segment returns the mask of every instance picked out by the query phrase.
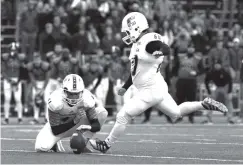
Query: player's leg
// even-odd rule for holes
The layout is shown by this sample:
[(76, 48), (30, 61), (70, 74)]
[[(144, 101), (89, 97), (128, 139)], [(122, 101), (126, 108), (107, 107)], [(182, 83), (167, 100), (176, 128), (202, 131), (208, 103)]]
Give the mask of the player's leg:
[(106, 152), (112, 144), (116, 142), (119, 137), (123, 134), (126, 128), (126, 126), (132, 118), (142, 113), (153, 105), (153, 102), (149, 103), (142, 100), (141, 99), (140, 97), (136, 96), (135, 96), (127, 102), (119, 112), (117, 115), (115, 124), (112, 129), (110, 133), (106, 139), (105, 140), (106, 145), (107, 148), (104, 150), (101, 149), (103, 144), (99, 144), (94, 141), (91, 141), (91, 144), (94, 149)]
[[(36, 138), (35, 145), (35, 150), (38, 152), (43, 152), (50, 151), (56, 144), (61, 138), (61, 136), (57, 136), (53, 135), (49, 122), (47, 122), (38, 134)], [(59, 150), (61, 150), (60, 148)]]
[(219, 111), (224, 113), (227, 112), (227, 109), (223, 104), (216, 101), (210, 98), (207, 98), (202, 101), (186, 102), (183, 103), (178, 106), (175, 102), (174, 100), (168, 92), (164, 98), (164, 100), (157, 105), (155, 106), (159, 109), (172, 118), (172, 120), (175, 120), (181, 117), (182, 116), (189, 114), (196, 111), (201, 110)]
[(22, 93), (22, 84), (21, 81), (18, 85), (17, 90), (14, 91), (14, 95), (16, 103), (16, 106), (18, 114), (18, 122), (20, 123), (22, 122), (23, 110), (21, 99)]
[(39, 109), (36, 105), (35, 100), (35, 98), (38, 92), (38, 89), (37, 89), (33, 87), (32, 88), (32, 97), (34, 112), (34, 118), (31, 122), (31, 124), (35, 124), (39, 123)]
[(3, 83), (4, 88), (3, 93), (4, 91), (4, 99), (5, 97), (4, 102), (4, 113), (5, 119), (3, 123), (4, 124), (8, 124), (9, 122), (9, 118), (10, 104), (11, 96), (12, 92), (10, 83), (5, 79), (4, 80), (4, 85)]

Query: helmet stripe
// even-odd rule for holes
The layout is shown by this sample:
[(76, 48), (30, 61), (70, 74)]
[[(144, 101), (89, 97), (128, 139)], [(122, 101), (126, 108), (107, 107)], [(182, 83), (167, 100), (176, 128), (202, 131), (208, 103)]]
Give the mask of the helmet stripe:
[(76, 77), (77, 76), (73, 75), (73, 90), (75, 91), (77, 87), (77, 81), (76, 83), (77, 79), (76, 81)]

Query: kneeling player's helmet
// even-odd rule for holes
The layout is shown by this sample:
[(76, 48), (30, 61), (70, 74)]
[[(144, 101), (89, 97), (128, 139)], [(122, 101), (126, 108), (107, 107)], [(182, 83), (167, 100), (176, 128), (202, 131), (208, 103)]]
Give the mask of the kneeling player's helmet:
[(68, 103), (68, 104), (73, 106), (80, 102), (82, 99), (82, 94), (85, 87), (84, 88), (84, 83), (82, 79), (79, 75), (75, 74), (70, 74), (66, 76), (63, 81), (63, 87), (64, 93), (63, 97), (64, 101)]
[(128, 45), (132, 43), (132, 42), (136, 42), (136, 41), (143, 31), (149, 28), (148, 22), (146, 18), (142, 13), (136, 12), (131, 12), (124, 17), (122, 21), (122, 25), (121, 32), (126, 36), (121, 39)]

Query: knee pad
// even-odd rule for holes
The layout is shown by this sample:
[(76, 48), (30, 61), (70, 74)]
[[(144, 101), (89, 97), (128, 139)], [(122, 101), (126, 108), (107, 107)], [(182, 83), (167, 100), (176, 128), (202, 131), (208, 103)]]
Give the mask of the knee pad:
[(132, 119), (132, 117), (124, 111), (120, 111), (117, 115), (116, 120), (116, 122), (120, 124), (125, 125)]

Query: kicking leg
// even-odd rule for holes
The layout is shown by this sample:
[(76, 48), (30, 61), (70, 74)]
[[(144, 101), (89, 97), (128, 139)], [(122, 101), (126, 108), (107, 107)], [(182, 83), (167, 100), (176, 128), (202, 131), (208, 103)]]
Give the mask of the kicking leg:
[(227, 109), (223, 104), (216, 101), (210, 98), (206, 98), (202, 101), (186, 102), (183, 103), (178, 106), (173, 99), (169, 93), (165, 97), (163, 101), (157, 105), (155, 106), (169, 116), (175, 121), (176, 120), (180, 117), (191, 113), (200, 110), (212, 110), (219, 111), (224, 113), (227, 112)]
[(147, 109), (153, 105), (150, 103), (148, 103), (135, 96), (124, 105), (117, 115), (116, 120), (116, 122), (111, 131), (109, 135), (105, 140), (106, 141), (94, 140), (90, 140), (90, 143), (94, 149), (98, 150), (102, 152), (106, 152), (111, 146), (124, 132), (126, 128), (126, 126), (132, 118), (139, 114), (143, 112)]

